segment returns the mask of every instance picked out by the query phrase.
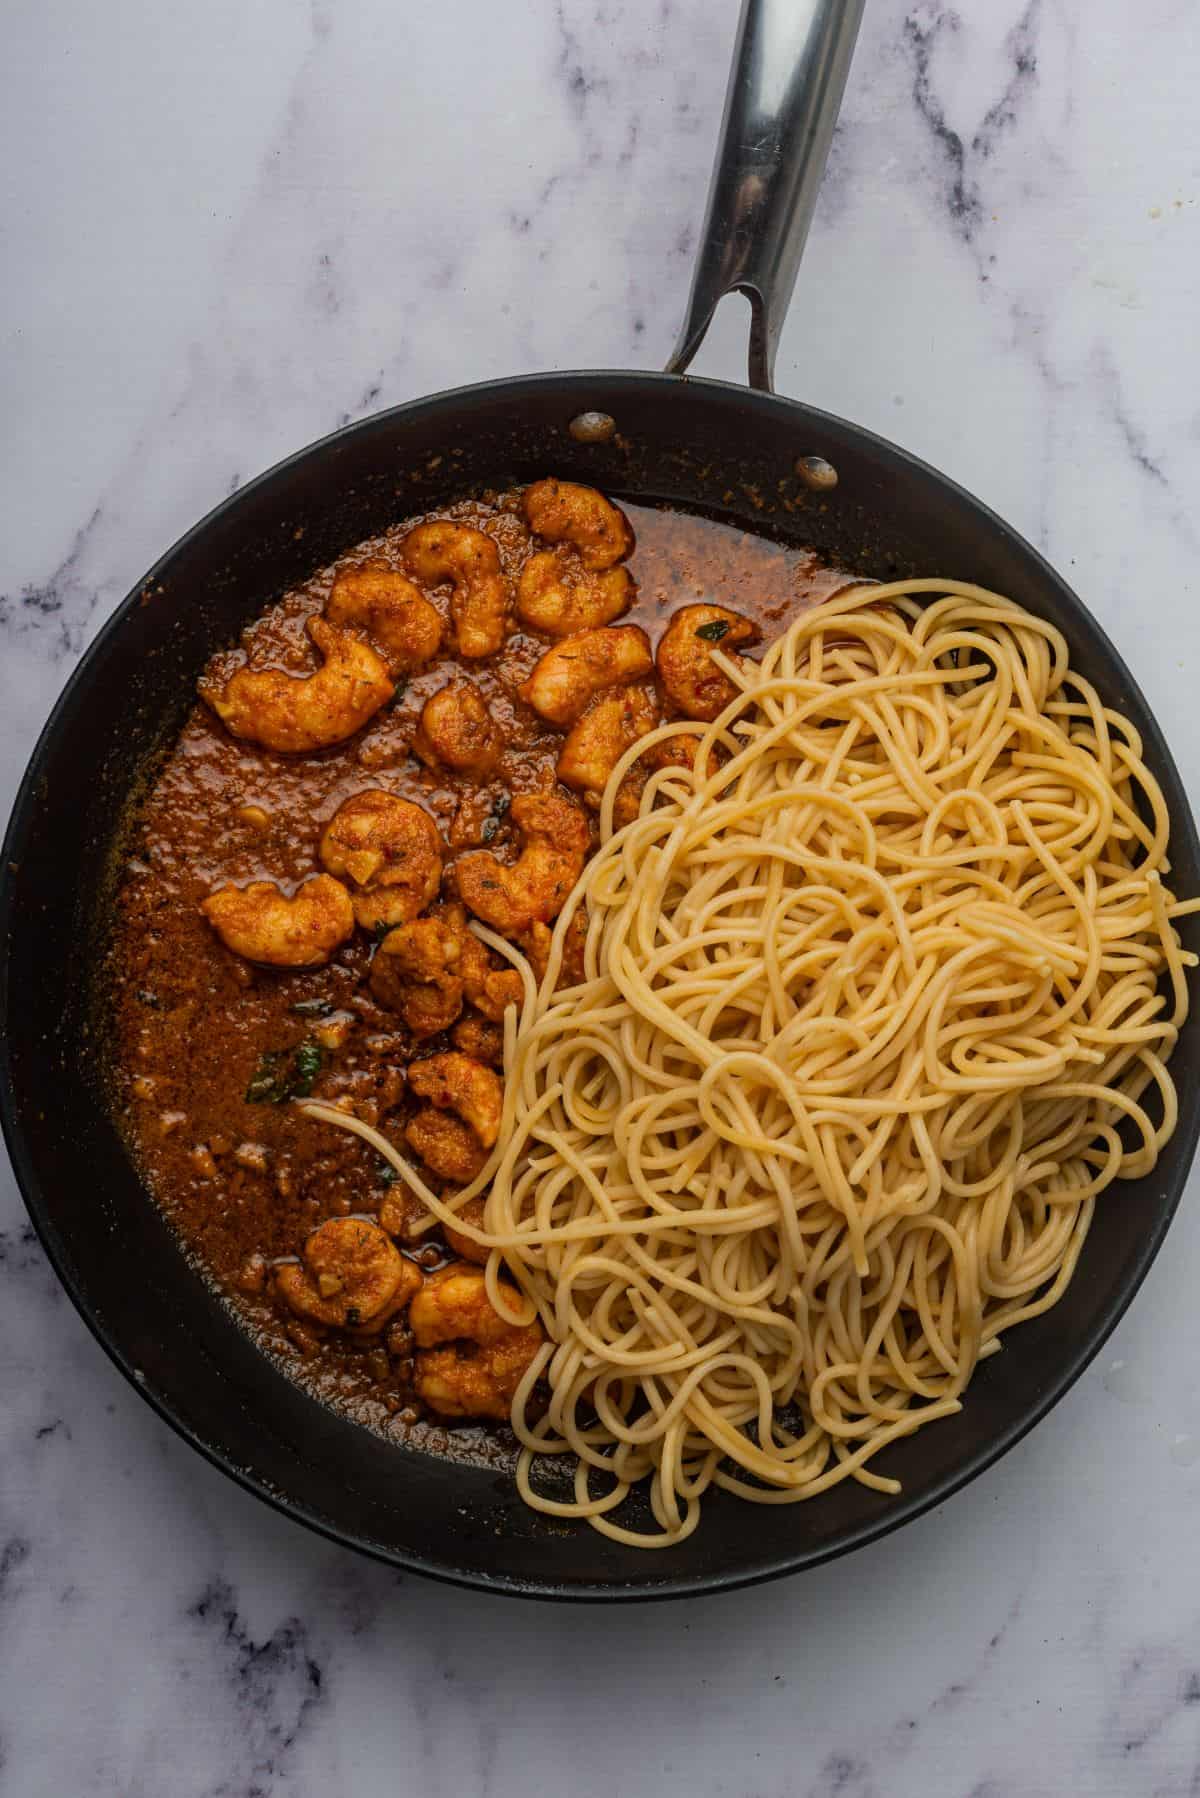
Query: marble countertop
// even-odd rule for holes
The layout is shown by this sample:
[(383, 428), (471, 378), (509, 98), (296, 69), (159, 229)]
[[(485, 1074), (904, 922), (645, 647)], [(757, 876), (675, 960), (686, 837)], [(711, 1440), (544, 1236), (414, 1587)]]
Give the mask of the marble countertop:
[[(1134, 1311), (1050, 1422), (943, 1509), (846, 1561), (771, 1587), (682, 1605), (604, 1611), (510, 1603), (400, 1576), (315, 1539), (236, 1489), (179, 1442), (109, 1367), (50, 1274), (5, 1165), (0, 1195), (0, 1791), (24, 1798), (259, 1798), (528, 1792), (878, 1798), (1200, 1791), (1200, 1317), (1200, 1192), (1195, 1183)], [(442, 386), (536, 368), (661, 365), (673, 339), (689, 279), (737, 9), (732, 0), (545, 0), (526, 6), (213, 0), (203, 7), (12, 0), (0, 73), (3, 406), (0, 559), (0, 780), (6, 808), (47, 709), (94, 630), (166, 544), (237, 483), (340, 422)], [(870, 0), (827, 181), (779, 358), (779, 387), (867, 424), (958, 475), (1066, 570), (1127, 655), (1163, 718), (1186, 779), (1200, 791), (1200, 621), (1193, 497), (1200, 479), (1200, 128), (1200, 30), (1182, 0)], [(743, 318), (727, 304), (698, 368), (736, 378), (744, 365)]]

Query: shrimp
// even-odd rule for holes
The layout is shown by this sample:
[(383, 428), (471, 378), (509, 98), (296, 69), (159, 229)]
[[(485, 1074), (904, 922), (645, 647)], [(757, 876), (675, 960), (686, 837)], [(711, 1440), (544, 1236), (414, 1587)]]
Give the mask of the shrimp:
[(637, 591), (629, 571), (622, 566), (596, 572), (574, 565), (564, 552), (545, 551), (533, 555), (522, 570), (517, 590), (516, 611), (522, 623), (555, 637), (609, 624), (629, 608)]
[(458, 680), (441, 689), (426, 700), (412, 742), (412, 751), (434, 771), (442, 768), (480, 780), (485, 779), (497, 766), (503, 745), (503, 740), (477, 687), (469, 680)]
[(522, 851), (513, 866), (504, 865), (489, 851), (475, 851), (460, 857), (453, 870), (459, 896), (476, 916), (510, 938), (529, 929), (534, 922), (548, 923), (559, 911), (583, 869), (590, 842), (586, 818), (576, 805), (555, 795), (523, 794), (512, 801), (511, 816)]
[(309, 676), (295, 675), (276, 669), (238, 669), (219, 692), (202, 683), (200, 693), (233, 735), (276, 751), (299, 754), (329, 747), (355, 734), (393, 695), (396, 685), (385, 660), (364, 639), (316, 616), (308, 621), (308, 633), (323, 658), (322, 666)]
[(415, 579), (428, 586), (449, 580), (454, 584), (450, 606), (458, 653), (474, 660), (498, 651), (504, 642), (508, 608), (508, 588), (501, 569), (497, 545), (486, 533), (474, 527), (447, 520), (438, 520), (413, 527), (399, 545), (406, 564)]
[(718, 644), (726, 655), (736, 644), (756, 641), (760, 635), (757, 625), (743, 615), (720, 606), (705, 604), (686, 605), (674, 614), (657, 648), (657, 669), (666, 694), (678, 710), (687, 717), (705, 721), (713, 721), (736, 696), (736, 687), (711, 661), (711, 652)]
[(207, 896), (199, 908), (228, 948), (249, 961), (284, 967), (309, 968), (325, 964), (336, 949), (354, 933), (354, 908), (346, 887), (326, 874), (308, 878), (291, 897), (270, 881), (255, 882), (243, 888), (230, 884)]
[(459, 1019), (451, 1033), (456, 1048), (474, 1059), (498, 1067), (503, 1059), (503, 1031), (499, 1024), (484, 1017), (470, 1015)]
[(442, 918), (419, 917), (392, 929), (379, 945), (370, 968), (369, 985), (374, 996), (388, 1008), (398, 1011), (415, 1037), (421, 1039), (448, 1029), (462, 1011), (461, 935)]
[[(701, 739), (689, 732), (661, 740), (643, 753), (629, 770), (622, 781), (614, 800), (613, 816), (614, 828), (620, 829), (639, 815), (643, 792), (650, 772), (669, 767), (693, 770)], [(710, 754), (705, 773), (707, 779), (716, 764), (714, 755)]]
[[(477, 1265), (486, 1265), (490, 1255), (489, 1249), (450, 1225), (443, 1225), (443, 1234), (450, 1249), (462, 1259)], [(467, 1202), (456, 1214), (464, 1221), (478, 1227), (484, 1227), (485, 1199), (480, 1196)]]
[(548, 722), (566, 728), (579, 718), (592, 698), (605, 688), (637, 680), (651, 671), (653, 664), (647, 635), (638, 626), (619, 626), (614, 628), (590, 630), (567, 636), (541, 657), (519, 693)]
[(618, 565), (633, 551), (634, 537), (625, 515), (594, 488), (548, 479), (527, 488), (523, 503), (527, 523), (536, 534), (560, 546), (555, 550), (537, 552), (527, 561), (518, 585), (516, 608), (522, 623), (557, 637), (609, 624), (629, 608), (637, 589), (628, 570)]
[(336, 577), (323, 613), (331, 623), (358, 627), (380, 648), (394, 676), (409, 675), (434, 658), (442, 642), (442, 621), (437, 609), (412, 582), (396, 571), (374, 565), (347, 570)]
[(501, 1422), (509, 1421), (513, 1398), (544, 1340), (540, 1323), (514, 1330), (503, 1340), (475, 1353), (455, 1345), (418, 1352), (414, 1378), (414, 1391), (430, 1410), (448, 1418), (484, 1418)]
[(347, 877), (354, 885), (353, 909), (360, 926), (369, 930), (398, 925), (416, 917), (437, 894), (442, 872), (442, 846), (436, 823), (420, 806), (380, 789), (367, 789), (346, 801), (326, 826), (319, 843), (319, 857), (330, 874)]
[[(581, 904), (572, 915), (566, 930), (556, 988), (578, 984), (583, 981), (585, 974), (585, 951), (589, 921), (586, 907)], [(540, 985), (548, 970), (552, 933), (545, 924), (535, 922), (520, 940)]]
[(500, 1023), (508, 1006), (521, 1004), (524, 994), (523, 982), (517, 970), (511, 967), (497, 968), (486, 947), (464, 927), (461, 938), (461, 963), (465, 994), (468, 1000), (492, 1023)]
[(485, 1276), (481, 1270), (457, 1262), (428, 1277), (410, 1306), (410, 1321), (417, 1347), (415, 1391), (431, 1409), (449, 1417), (483, 1417), (506, 1421), (516, 1390), (545, 1339), (540, 1322), (516, 1326), (496, 1311), (487, 1295)]
[(409, 1089), (419, 1098), (426, 1099), (437, 1109), (455, 1112), (472, 1131), (483, 1149), (491, 1149), (497, 1140), (502, 1112), (503, 1090), (500, 1080), (493, 1070), (457, 1051), (448, 1051), (411, 1063), (408, 1072)]
[(497, 968), (491, 954), (466, 927), (466, 913), (461, 903), (440, 908), (437, 916), (420, 917), (391, 931), (381, 942), (371, 966), (370, 985), (374, 996), (383, 1004), (401, 1013), (413, 1034), (423, 1038), (449, 1028), (461, 1012), (465, 995), (493, 1024), (502, 1020), (506, 1006), (522, 1002), (523, 984), (517, 970)]
[(527, 523), (535, 534), (552, 542), (568, 542), (574, 546), (584, 567), (592, 572), (605, 570), (626, 559), (634, 549), (634, 535), (627, 519), (620, 509), (592, 487), (552, 479), (544, 479), (531, 485), (524, 494), (523, 507)]
[(439, 1179), (460, 1186), (465, 1185), (477, 1175), (485, 1164), (487, 1154), (468, 1125), (458, 1116), (437, 1110), (431, 1103), (419, 1110), (406, 1126), (404, 1138), (411, 1149)]
[(356, 1217), (337, 1217), (324, 1222), (307, 1237), (300, 1261), (281, 1264), (275, 1270), (275, 1289), (295, 1314), (318, 1324), (345, 1329), (362, 1336), (377, 1334), (423, 1285), (418, 1268), (399, 1253), (386, 1233), (374, 1222)]
[(415, 1229), (419, 1222), (428, 1217), (428, 1213), (417, 1197), (401, 1181), (396, 1181), (388, 1189), (381, 1202), (378, 1215), (380, 1227), (390, 1236), (404, 1242), (418, 1242), (421, 1234)]
[(563, 784), (583, 793), (590, 803), (598, 805), (612, 771), (623, 754), (640, 738), (653, 729), (657, 721), (657, 705), (654, 695), (644, 687), (633, 686), (614, 689), (600, 694), (571, 729), (558, 758), (557, 773)]

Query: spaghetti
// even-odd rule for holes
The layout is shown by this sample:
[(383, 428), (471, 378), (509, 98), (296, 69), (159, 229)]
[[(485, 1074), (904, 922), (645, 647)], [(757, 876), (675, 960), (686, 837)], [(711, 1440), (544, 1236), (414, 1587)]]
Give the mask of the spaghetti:
[[(515, 1319), (539, 1315), (549, 1336), (513, 1402), (521, 1491), (530, 1505), (643, 1547), (669, 1547), (696, 1528), (705, 1490), (721, 1486), (757, 1503), (795, 1503), (850, 1477), (885, 1493), (899, 1489), (873, 1462), (889, 1443), (957, 1410), (973, 1370), (1012, 1327), (1054, 1305), (1073, 1275), (1097, 1198), (1114, 1180), (1147, 1174), (1176, 1123), (1176, 1098), (1167, 1063), (1187, 1009), (1186, 967), (1172, 920), (1199, 907), (1168, 890), (1168, 815), (1136, 733), (1071, 667), (1061, 633), (1004, 598), (942, 579), (857, 588), (798, 618), (756, 666), (715, 652), (739, 695), (702, 735), (690, 769), (667, 765), (647, 777), (638, 817), (614, 832), (613, 802), (646, 737), (618, 765), (602, 801), (602, 843), (560, 916), (541, 990), (512, 946), (479, 932), (525, 971), (525, 1005), (507, 1021), (505, 1113), (498, 1147), (477, 1182), (447, 1202), (431, 1192), (384, 1138), (347, 1114), (311, 1102), (305, 1109), (371, 1138), (439, 1219), (491, 1248), (488, 1291)], [(556, 992), (565, 933), (578, 907), (588, 915), (584, 980)], [(649, 1478), (653, 1533), (614, 1516), (634, 1485)], [(573, 1494), (547, 1492), (539, 1456), (575, 1456)], [(481, 1229), (455, 1214), (486, 1190)], [(655, 739), (698, 729), (669, 723)]]

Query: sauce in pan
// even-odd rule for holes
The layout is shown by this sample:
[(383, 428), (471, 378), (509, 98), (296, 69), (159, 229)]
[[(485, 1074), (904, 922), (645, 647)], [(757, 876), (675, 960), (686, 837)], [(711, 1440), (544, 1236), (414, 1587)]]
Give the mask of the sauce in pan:
[[(139, 813), (119, 896), (112, 956), (116, 1033), (115, 1102), (135, 1162), (189, 1254), (265, 1350), (315, 1395), (370, 1426), (451, 1455), (505, 1459), (512, 1445), (503, 1428), (452, 1428), (420, 1402), (412, 1333), (402, 1308), (370, 1333), (329, 1326), (286, 1303), (277, 1276), (320, 1224), (342, 1216), (380, 1222), (405, 1259), (410, 1284), (454, 1258), (438, 1232), (412, 1236), (419, 1206), (366, 1142), (306, 1118), (280, 1097), (288, 1089), (346, 1103), (406, 1152), (404, 1130), (418, 1107), (408, 1083), (410, 1061), (497, 1037), (468, 1002), (451, 1028), (421, 1037), (371, 986), (380, 933), (359, 927), (318, 967), (259, 966), (226, 946), (199, 907), (216, 888), (270, 880), (287, 893), (322, 869), (317, 844), (343, 802), (370, 788), (416, 803), (434, 820), (442, 840), (442, 902), (453, 898), (455, 861), (484, 845), (510, 863), (518, 851), (510, 804), (521, 794), (555, 793), (577, 806), (596, 844), (595, 809), (556, 782), (565, 730), (539, 716), (518, 691), (553, 640), (512, 620), (498, 653), (467, 659), (448, 646), (397, 684), (395, 695), (356, 734), (327, 748), (284, 755), (235, 736), (207, 704), (198, 702)], [(815, 557), (704, 517), (628, 505), (636, 545), (624, 563), (637, 586), (633, 605), (612, 623), (641, 626), (654, 646), (678, 607), (717, 603), (749, 618), (769, 641), (801, 607), (820, 602), (849, 578)], [(405, 572), (401, 542), (418, 520), (407, 519), (272, 604), (206, 672), (211, 691), (245, 665), (308, 673), (318, 664), (305, 625), (325, 607), (337, 575), (366, 563)], [(424, 703), (452, 678), (473, 682), (504, 742), (498, 764), (481, 778), (425, 765), (411, 750)], [(520, 492), (489, 496), (428, 515), (474, 526), (495, 541), (509, 593), (531, 555), (546, 549), (525, 523)], [(637, 683), (671, 715), (671, 702), (652, 673)], [(448, 624), (449, 586), (431, 586), (427, 594)]]

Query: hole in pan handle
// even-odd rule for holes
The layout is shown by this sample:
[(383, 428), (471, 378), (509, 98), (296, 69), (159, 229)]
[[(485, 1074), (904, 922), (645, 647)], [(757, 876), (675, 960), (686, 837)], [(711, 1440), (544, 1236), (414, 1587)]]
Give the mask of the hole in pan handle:
[(666, 372), (683, 373), (697, 352), (721, 298), (739, 291), (750, 299), (749, 386), (772, 392), (775, 354), (811, 221), (866, 0), (744, 0), (694, 277), (685, 319)]

